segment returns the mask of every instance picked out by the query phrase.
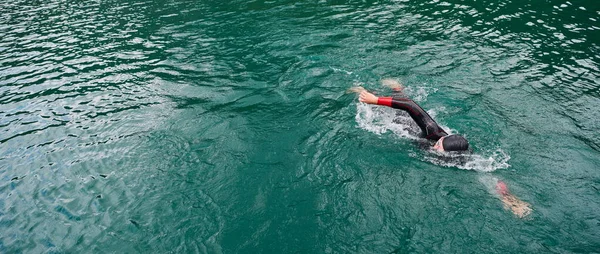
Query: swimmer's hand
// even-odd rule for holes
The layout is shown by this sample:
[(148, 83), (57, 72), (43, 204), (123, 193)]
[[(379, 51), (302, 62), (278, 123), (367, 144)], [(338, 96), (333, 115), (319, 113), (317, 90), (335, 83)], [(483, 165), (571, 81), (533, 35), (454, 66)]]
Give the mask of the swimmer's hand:
[(382, 85), (386, 86), (390, 88), (395, 91), (402, 91), (404, 88), (402, 84), (397, 81), (393, 79), (384, 79), (382, 80), (381, 81)]
[(359, 101), (362, 102), (369, 104), (377, 104), (378, 100), (378, 97), (371, 93), (365, 90), (359, 93)]
[(355, 86), (357, 87), (353, 87), (347, 90), (347, 93), (359, 93), (359, 101), (362, 102), (369, 104), (377, 104), (378, 98), (378, 97), (373, 94), (369, 92), (364, 88), (359, 86)]
[(356, 93), (360, 94), (361, 92), (366, 91), (366, 89), (360, 86), (355, 86), (357, 87), (353, 87), (347, 90), (346, 93)]

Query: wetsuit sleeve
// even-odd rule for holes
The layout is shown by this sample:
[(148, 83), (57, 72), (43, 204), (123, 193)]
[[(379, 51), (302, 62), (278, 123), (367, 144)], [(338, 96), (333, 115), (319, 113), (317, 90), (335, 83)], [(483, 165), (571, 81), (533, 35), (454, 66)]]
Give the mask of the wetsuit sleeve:
[(407, 98), (391, 97), (379, 97), (377, 103), (378, 105), (382, 105), (406, 111), (422, 130), (426, 139), (437, 140), (441, 137), (448, 135), (423, 109), (412, 100)]
[(390, 107), (392, 107), (392, 102), (393, 98), (391, 97), (378, 97), (377, 105), (384, 105)]
[(412, 100), (404, 98), (384, 97), (379, 97), (377, 103), (378, 105), (382, 105), (390, 107), (407, 111), (413, 111), (410, 113), (416, 113), (416, 109), (415, 111), (414, 108), (416, 105)]

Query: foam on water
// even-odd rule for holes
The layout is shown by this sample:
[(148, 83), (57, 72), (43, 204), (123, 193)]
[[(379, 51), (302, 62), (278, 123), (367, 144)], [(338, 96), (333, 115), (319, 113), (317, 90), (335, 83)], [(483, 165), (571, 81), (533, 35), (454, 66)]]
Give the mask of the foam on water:
[(357, 113), (355, 117), (359, 127), (376, 134), (382, 134), (390, 131), (403, 138), (418, 139), (414, 132), (416, 131), (415, 127), (418, 131), (418, 127), (414, 122), (411, 124), (412, 119), (408, 115), (400, 114), (397, 117), (394, 110), (390, 108), (374, 106), (363, 103), (357, 103)]
[[(407, 113), (393, 108), (370, 105), (363, 103), (357, 103), (357, 112), (355, 118), (359, 128), (380, 135), (389, 131), (401, 138), (425, 141), (420, 136), (421, 131), (418, 126)], [(482, 150), (467, 154), (460, 154), (446, 153), (442, 154), (432, 150), (427, 150), (421, 155), (413, 155), (435, 164), (446, 167), (456, 167), (461, 169), (478, 171), (479, 172), (491, 172), (499, 169), (511, 167), (508, 163), (510, 156), (500, 148), (496, 148), (489, 150)], [(422, 101), (427, 97), (427, 89), (414, 89), (415, 92)], [(440, 108), (426, 111), (433, 117), (440, 113), (446, 112), (444, 108)], [(450, 134), (454, 132), (452, 129), (440, 124)]]
[(417, 102), (425, 101), (427, 97), (430, 93), (434, 93), (438, 90), (437, 88), (425, 87), (418, 86), (416, 87), (406, 87), (404, 91), (407, 95), (410, 95), (411, 99)]
[(444, 154), (443, 156), (432, 152), (425, 155), (423, 159), (438, 165), (448, 167), (456, 167), (461, 169), (478, 171), (479, 172), (491, 172), (499, 169), (511, 167), (508, 163), (510, 156), (500, 148), (490, 151), (478, 151), (477, 153), (469, 154)]

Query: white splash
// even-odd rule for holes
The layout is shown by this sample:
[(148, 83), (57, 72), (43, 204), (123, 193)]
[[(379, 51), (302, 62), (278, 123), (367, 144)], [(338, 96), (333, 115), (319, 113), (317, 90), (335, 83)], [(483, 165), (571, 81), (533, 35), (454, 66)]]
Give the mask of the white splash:
[(480, 151), (476, 154), (455, 154), (447, 153), (443, 155), (432, 151), (423, 157), (425, 160), (440, 166), (451, 167), (455, 167), (467, 170), (473, 170), (479, 172), (492, 172), (496, 170), (511, 167), (508, 163), (510, 156), (499, 148), (493, 151)]
[[(415, 140), (419, 139), (418, 134), (421, 130), (419, 128), (409, 115), (405, 113), (391, 108), (371, 105), (363, 103), (357, 103), (357, 113), (355, 117), (359, 127), (376, 134), (382, 134), (389, 131), (401, 137)], [(401, 114), (396, 114), (397, 112), (401, 112)]]

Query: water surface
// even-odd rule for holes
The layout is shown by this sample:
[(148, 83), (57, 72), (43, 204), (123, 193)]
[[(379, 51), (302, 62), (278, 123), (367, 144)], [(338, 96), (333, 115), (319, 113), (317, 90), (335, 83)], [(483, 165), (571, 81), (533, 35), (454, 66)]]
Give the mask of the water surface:
[[(71, 1), (53, 0), (37, 2), (17, 0), (0, 3), (0, 233), (0, 252), (119, 252), (281, 253), (532, 252), (586, 253), (600, 250), (600, 155), (599, 23), (600, 7), (595, 1), (262, 1)], [(407, 86), (411, 95), (444, 126), (469, 138), (476, 157), (468, 167), (444, 162), (418, 146), (404, 125), (392, 123), (393, 110), (363, 105), (344, 90), (359, 84), (382, 95), (390, 92), (378, 83), (382, 78), (396, 78)], [(503, 208), (488, 179), (504, 180), (513, 194), (532, 205), (534, 213), (522, 220)]]

